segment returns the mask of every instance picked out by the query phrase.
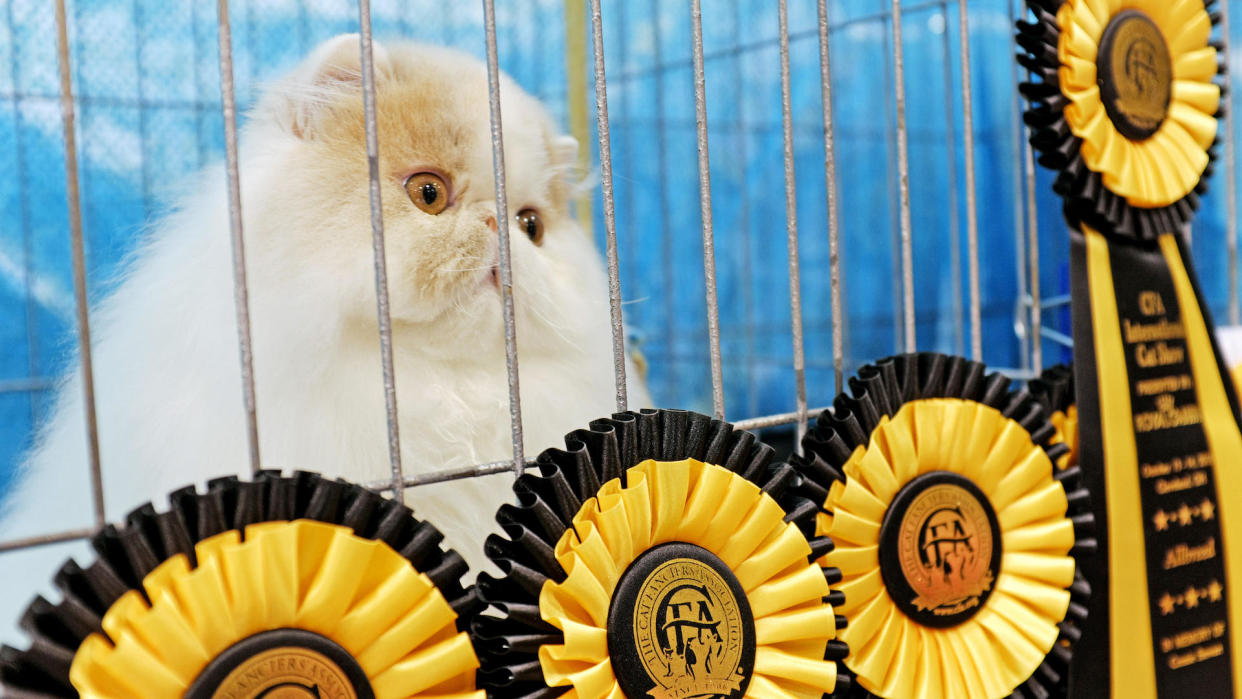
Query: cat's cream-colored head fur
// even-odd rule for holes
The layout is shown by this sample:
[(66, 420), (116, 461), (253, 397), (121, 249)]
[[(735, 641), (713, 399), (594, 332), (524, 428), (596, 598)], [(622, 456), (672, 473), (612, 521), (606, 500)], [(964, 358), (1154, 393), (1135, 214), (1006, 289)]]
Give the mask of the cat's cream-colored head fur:
[[(486, 66), (474, 58), (449, 49), (404, 43), (376, 43), (374, 57), (380, 171), (392, 320), (396, 334), (417, 338), (420, 351), (478, 355), (503, 346), (503, 327), (496, 279), (499, 254)], [(265, 159), (260, 176), (277, 179), (259, 188), (269, 194), (246, 214), (256, 234), (247, 238), (248, 248), (287, 262), (283, 271), (314, 300), (345, 305), (324, 315), (372, 328), (375, 317), (371, 217), (358, 37), (349, 34), (328, 41), (268, 93), (251, 118), (243, 147), (257, 148)], [(589, 298), (597, 300), (594, 247), (570, 217), (571, 175), (578, 145), (571, 137), (560, 135), (542, 106), (503, 75), (501, 91), (516, 312), (523, 351), (574, 343), (574, 324), (605, 309), (573, 307)], [(403, 185), (410, 174), (434, 172), (448, 184), (449, 207), (435, 216), (417, 208)], [(536, 210), (545, 230), (537, 245), (515, 221), (523, 210)]]

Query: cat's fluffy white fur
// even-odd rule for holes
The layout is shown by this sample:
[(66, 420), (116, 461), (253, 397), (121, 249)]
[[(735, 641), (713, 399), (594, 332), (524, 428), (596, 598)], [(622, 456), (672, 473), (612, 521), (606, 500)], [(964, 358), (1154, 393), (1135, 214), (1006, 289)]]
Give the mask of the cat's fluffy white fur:
[[(342, 36), (327, 42), (261, 99), (242, 132), (240, 177), (252, 322), (259, 436), (263, 464), (266, 468), (315, 470), (361, 483), (386, 478), (389, 466), (376, 311), (357, 36)], [(512, 457), (501, 304), (491, 275), (498, 256), (486, 68), (470, 56), (439, 48), (397, 43), (375, 47), (382, 190), (402, 457), (407, 474), (508, 459)], [(249, 470), (235, 319), (225, 175), (218, 165), (188, 176), (188, 192), (144, 244), (115, 291), (92, 312), (100, 448), (108, 517), (116, 522), (130, 509), (187, 484)], [(545, 220), (546, 234), (538, 246), (512, 225), (512, 252), (525, 447), (529, 455), (560, 443), (564, 433), (614, 410), (606, 279), (598, 251), (568, 214), (575, 141), (559, 133), (539, 103), (505, 77), (501, 80), (509, 213), (533, 206)], [(58, 391), (54, 412), (28, 458), (0, 526), (0, 539), (90, 525), (91, 521), (81, 376), (75, 372)], [(509, 475), (410, 489), (406, 502), (445, 531), (448, 539), (477, 568), (495, 508), (510, 498)], [(0, 557), (0, 627), (7, 626), (36, 591), (45, 591), (61, 550)], [(452, 205), (436, 217), (417, 209), (402, 186), (406, 175), (422, 171), (441, 172), (452, 185)], [(631, 380), (631, 406), (650, 404), (643, 386)]]

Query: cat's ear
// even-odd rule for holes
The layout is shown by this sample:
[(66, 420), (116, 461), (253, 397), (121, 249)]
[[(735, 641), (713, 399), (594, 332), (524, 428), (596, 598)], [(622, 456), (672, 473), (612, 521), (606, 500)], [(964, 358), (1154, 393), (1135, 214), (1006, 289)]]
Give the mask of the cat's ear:
[[(273, 91), (276, 98), (267, 107), (278, 124), (297, 137), (308, 140), (315, 138), (332, 106), (346, 99), (357, 99), (362, 90), (361, 48), (359, 34), (343, 34), (335, 37), (321, 44)], [(377, 87), (390, 78), (393, 72), (392, 61), (386, 48), (379, 41), (372, 41), (372, 51), (375, 80)]]
[(567, 203), (570, 197), (574, 197), (582, 183), (581, 165), (578, 161), (579, 147), (578, 141), (571, 135), (552, 135), (548, 141), (548, 156), (549, 170), (552, 174), (551, 191), (553, 198), (562, 203)]
[(576, 167), (579, 149), (578, 140), (571, 135), (557, 135), (551, 139), (549, 146), (550, 154), (550, 161), (553, 167)]

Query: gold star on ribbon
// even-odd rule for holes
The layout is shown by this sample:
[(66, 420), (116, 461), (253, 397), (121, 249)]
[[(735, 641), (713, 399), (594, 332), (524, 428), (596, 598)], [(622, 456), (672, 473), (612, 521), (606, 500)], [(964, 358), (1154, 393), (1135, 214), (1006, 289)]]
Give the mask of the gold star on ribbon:
[(1185, 604), (1188, 609), (1197, 607), (1200, 598), (1203, 596), (1196, 587), (1189, 586), (1184, 594)]
[(1213, 602), (1217, 602), (1222, 599), (1223, 587), (1217, 580), (1213, 580), (1207, 587), (1208, 599)]
[(1213, 502), (1206, 497), (1199, 507), (1200, 518), (1204, 521), (1208, 521), (1214, 518), (1215, 507)]
[(1160, 599), (1158, 602), (1162, 615), (1171, 615), (1175, 608), (1175, 600), (1166, 592)]
[(1184, 503), (1183, 503), (1176, 513), (1179, 522), (1184, 526), (1191, 524), (1193, 519), (1193, 514), (1190, 508)]
[(1169, 517), (1162, 509), (1157, 511), (1153, 518), (1154, 525), (1157, 531), (1166, 531), (1168, 528)]

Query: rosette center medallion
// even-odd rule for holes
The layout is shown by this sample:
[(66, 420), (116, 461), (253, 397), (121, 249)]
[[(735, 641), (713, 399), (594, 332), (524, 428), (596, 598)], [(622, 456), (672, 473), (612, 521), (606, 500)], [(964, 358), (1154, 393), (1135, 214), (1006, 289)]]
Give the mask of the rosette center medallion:
[(1126, 10), (1111, 19), (1103, 34), (1097, 60), (1102, 100), (1109, 117), (1121, 134), (1133, 140), (1145, 140), (1157, 132), (1168, 115), (1173, 83), (1173, 68), (1168, 47), (1158, 26), (1143, 11)]
[(371, 699), (374, 694), (364, 671), (345, 649), (321, 635), (298, 629), (279, 629), (258, 634), (239, 642), (216, 658), (203, 672), (187, 692), (187, 699), (311, 699)]
[(747, 598), (735, 574), (716, 555), (699, 546), (681, 542), (671, 542), (654, 547), (638, 557), (621, 578), (610, 604), (609, 645), (619, 683), (627, 696), (657, 699), (680, 699), (684, 697), (716, 697), (739, 698), (744, 695), (753, 670), (756, 651), (754, 621)]
[(942, 628), (957, 625), (973, 616), (989, 597), (998, 576), (1001, 557), (1001, 536), (996, 516), (986, 497), (969, 479), (952, 472), (936, 471), (916, 477), (901, 489), (886, 512), (881, 530), (881, 540), (885, 542), (880, 559), (882, 579), (900, 610), (913, 619), (927, 626)]

